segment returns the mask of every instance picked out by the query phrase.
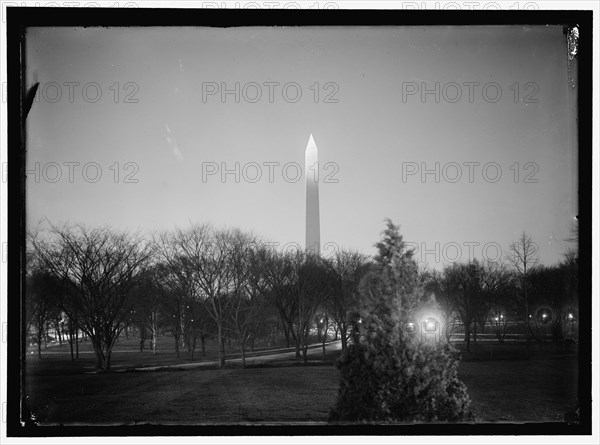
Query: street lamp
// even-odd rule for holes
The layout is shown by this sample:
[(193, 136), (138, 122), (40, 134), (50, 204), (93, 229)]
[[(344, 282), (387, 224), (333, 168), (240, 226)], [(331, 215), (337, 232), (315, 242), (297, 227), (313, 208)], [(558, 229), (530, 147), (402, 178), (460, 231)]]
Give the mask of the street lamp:
[(426, 321), (425, 329), (428, 331), (435, 331), (436, 329), (436, 323), (433, 319), (429, 318)]
[(439, 335), (440, 334), (439, 329), (439, 322), (434, 317), (428, 317), (423, 320), (422, 327), (422, 340), (436, 342), (440, 340)]
[(575, 318), (573, 314), (574, 313), (569, 313), (568, 316), (569, 322), (570, 320), (571, 328), (571, 336), (575, 335), (574, 334), (574, 330)]
[(552, 318), (552, 312), (549, 308), (545, 307), (537, 311), (536, 316), (536, 317), (538, 321), (541, 325), (546, 325), (551, 322)]
[(408, 334), (412, 335), (416, 334), (417, 330), (418, 327), (416, 323), (412, 322), (408, 322), (410, 323), (407, 323), (405, 329)]

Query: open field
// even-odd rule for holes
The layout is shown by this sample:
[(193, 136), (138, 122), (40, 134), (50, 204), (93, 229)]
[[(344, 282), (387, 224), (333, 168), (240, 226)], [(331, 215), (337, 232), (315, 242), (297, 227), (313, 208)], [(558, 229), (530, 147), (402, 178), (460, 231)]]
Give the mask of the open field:
[[(178, 358), (171, 341), (163, 340), (156, 353), (146, 349), (140, 352), (137, 340), (132, 340), (118, 342), (112, 352), (111, 371), (124, 371), (139, 368), (175, 367), (180, 366), (186, 368), (206, 365), (215, 367), (218, 360), (218, 350), (215, 342), (207, 342), (204, 356), (200, 351), (195, 351), (193, 358), (185, 349), (181, 350)], [(31, 375), (55, 375), (89, 373), (95, 372), (95, 355), (90, 342), (80, 344), (79, 358), (72, 362), (67, 344), (60, 345), (54, 344), (43, 350), (41, 359), (37, 354), (37, 349), (31, 347), (27, 358), (27, 372)], [(253, 357), (264, 357), (267, 352), (268, 357), (280, 361), (294, 357), (295, 348), (279, 347), (275, 346), (269, 349), (263, 347), (245, 351), (248, 364), (253, 363)], [(232, 347), (226, 347), (225, 355), (228, 365), (240, 362), (241, 353), (232, 342)], [(309, 349), (309, 357), (316, 357), (322, 360), (322, 349), (320, 344), (313, 344)], [(326, 346), (328, 353), (332, 353), (340, 349), (340, 341)], [(337, 357), (337, 353), (328, 359), (332, 364)]]
[[(335, 403), (338, 385), (338, 371), (332, 364), (338, 352), (331, 351), (324, 364), (315, 355), (309, 364), (319, 366), (304, 366), (292, 359), (244, 369), (234, 366), (223, 369), (201, 369), (152, 372), (126, 372), (106, 374), (82, 374), (93, 367), (93, 355), (85, 356), (73, 364), (66, 355), (50, 354), (43, 360), (30, 359), (28, 369), (28, 401), (35, 418), (42, 423), (130, 424), (142, 422), (157, 424), (176, 423), (187, 424), (218, 423), (327, 421), (329, 409)], [(485, 345), (478, 345), (479, 354), (465, 354), (459, 370), (460, 376), (468, 387), (476, 420), (486, 422), (535, 422), (562, 421), (565, 412), (575, 410), (577, 386), (577, 357), (570, 355), (552, 353), (548, 344), (529, 360), (514, 359), (524, 347), (520, 345), (501, 345), (492, 361)], [(141, 362), (153, 353), (122, 352), (115, 357), (115, 363)]]
[[(158, 337), (156, 354), (150, 348), (150, 341), (146, 340), (144, 350), (140, 352), (140, 345), (139, 338), (131, 336), (127, 339), (120, 337), (113, 349), (111, 364), (111, 369), (116, 370), (128, 368), (161, 366), (174, 364), (195, 363), (218, 360), (218, 349), (215, 340), (208, 340), (203, 355), (199, 341), (192, 357), (185, 347), (180, 347), (180, 353), (177, 357), (172, 336), (165, 335)], [(42, 347), (42, 360), (37, 359), (37, 346), (33, 345), (28, 348), (28, 365), (34, 369), (40, 365), (44, 366), (44, 372), (55, 373), (69, 372), (90, 371), (94, 371), (95, 359), (94, 351), (90, 341), (84, 341), (79, 344), (79, 358), (76, 362), (64, 363), (70, 360), (70, 351), (69, 344), (65, 342), (61, 345), (56, 342), (49, 344), (47, 348)], [(250, 357), (260, 353), (266, 349), (270, 351), (276, 350), (291, 351), (295, 349), (276, 345), (269, 348), (265, 345), (258, 345), (253, 351), (246, 349), (246, 356)], [(227, 360), (241, 357), (241, 352), (234, 341), (226, 345), (225, 354)], [(56, 367), (48, 367), (42, 364), (50, 361), (62, 364)]]

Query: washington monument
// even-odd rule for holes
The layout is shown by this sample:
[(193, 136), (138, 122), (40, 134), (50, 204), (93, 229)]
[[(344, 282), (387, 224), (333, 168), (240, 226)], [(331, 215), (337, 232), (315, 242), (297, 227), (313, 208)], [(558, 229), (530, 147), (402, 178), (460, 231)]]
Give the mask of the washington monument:
[(311, 133), (305, 153), (305, 169), (306, 191), (306, 249), (307, 253), (320, 254), (320, 230), (319, 207), (319, 191), (318, 187), (319, 183), (318, 149)]

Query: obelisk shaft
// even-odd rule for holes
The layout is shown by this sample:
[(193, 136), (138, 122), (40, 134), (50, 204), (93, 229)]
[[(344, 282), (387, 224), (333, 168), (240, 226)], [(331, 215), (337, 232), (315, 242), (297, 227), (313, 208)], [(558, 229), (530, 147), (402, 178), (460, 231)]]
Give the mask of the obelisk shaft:
[(319, 208), (319, 177), (318, 154), (317, 147), (311, 133), (307, 146), (305, 154), (305, 169), (306, 191), (306, 252), (318, 255), (320, 254), (320, 231)]

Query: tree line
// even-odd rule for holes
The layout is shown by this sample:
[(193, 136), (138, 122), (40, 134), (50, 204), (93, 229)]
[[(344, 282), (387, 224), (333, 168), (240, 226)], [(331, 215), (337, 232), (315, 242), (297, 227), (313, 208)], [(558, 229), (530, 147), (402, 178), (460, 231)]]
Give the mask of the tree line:
[[(30, 233), (27, 261), (26, 296), (27, 331), (35, 327), (39, 355), (44, 335), (52, 325), (67, 337), (73, 358), (73, 344), (77, 350), (79, 331), (89, 339), (94, 349), (97, 370), (110, 371), (112, 349), (123, 331), (133, 325), (150, 334), (155, 352), (159, 330), (172, 331), (177, 356), (184, 347), (191, 358), (199, 345), (203, 352), (208, 338), (217, 340), (220, 366), (225, 365), (225, 343), (232, 339), (238, 344), (244, 366), (247, 352), (257, 339), (267, 339), (281, 331), (288, 347), (294, 346), (297, 357), (307, 361), (308, 347), (316, 332), (324, 347), (331, 329), (346, 350), (353, 329), (359, 321), (360, 287), (382, 261), (351, 250), (338, 250), (328, 259), (298, 250), (277, 250), (254, 235), (237, 229), (214, 227), (204, 223), (157, 233), (150, 238), (110, 228), (66, 224), (51, 227), (49, 231)], [(525, 315), (542, 302), (556, 308), (553, 323), (560, 322), (577, 307), (577, 256), (573, 253), (557, 266), (541, 267), (534, 253), (526, 250), (532, 239), (525, 234), (511, 248), (513, 260), (505, 264), (473, 262), (450, 264), (441, 271), (421, 270), (418, 275), (422, 287), (435, 297), (445, 316), (446, 334), (449, 339), (454, 326), (463, 325), (467, 344), (486, 323), (496, 328), (500, 342), (509, 322), (525, 320), (527, 344), (536, 324)]]
[(530, 341), (534, 339), (541, 342), (545, 334), (551, 334), (554, 339), (565, 340), (569, 337), (577, 338), (572, 331), (578, 317), (578, 256), (575, 250), (569, 250), (559, 264), (548, 266), (541, 265), (537, 256), (537, 248), (530, 235), (524, 233), (509, 246), (509, 252), (503, 262), (481, 262), (476, 259), (466, 263), (455, 263), (447, 265), (442, 271), (422, 271), (422, 278), (426, 289), (435, 295), (445, 317), (445, 334), (448, 339), (461, 328), (469, 352), (472, 338), (476, 341), (478, 332), (483, 332), (486, 326), (491, 327), (498, 341), (503, 342), (510, 326), (525, 337), (528, 353)]
[(356, 285), (368, 263), (367, 257), (355, 251), (339, 251), (329, 260), (298, 250), (281, 251), (238, 229), (218, 229), (206, 224), (156, 234), (150, 239), (106, 227), (92, 228), (80, 225), (53, 227), (43, 236), (39, 233), (31, 234), (27, 269), (26, 310), (29, 327), (36, 326), (39, 353), (43, 333), (50, 323), (68, 319), (67, 335), (81, 331), (88, 337), (94, 349), (97, 369), (109, 371), (112, 350), (121, 333), (131, 324), (150, 331), (155, 341), (160, 329), (169, 328), (173, 334), (176, 353), (184, 344), (191, 357), (199, 341), (203, 349), (207, 337), (216, 338), (220, 366), (225, 364), (225, 338), (234, 338), (238, 343), (244, 365), (247, 348), (258, 337), (267, 337), (274, 324), (280, 326), (288, 346), (294, 345), (297, 355), (306, 361), (309, 341), (316, 328), (325, 342), (330, 327), (334, 324), (345, 348), (349, 333), (349, 322)]

